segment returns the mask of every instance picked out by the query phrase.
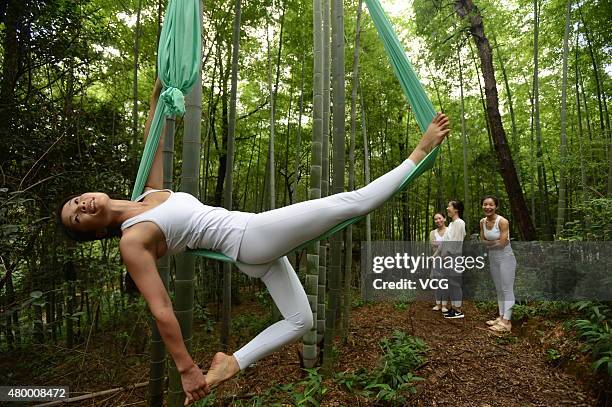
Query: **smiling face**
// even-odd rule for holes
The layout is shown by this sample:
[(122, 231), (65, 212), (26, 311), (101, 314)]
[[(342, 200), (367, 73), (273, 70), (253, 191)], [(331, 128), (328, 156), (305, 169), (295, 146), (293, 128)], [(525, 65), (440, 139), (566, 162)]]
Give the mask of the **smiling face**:
[(441, 214), (436, 214), (434, 217), (434, 221), (435, 225), (439, 228), (443, 227), (445, 223), (445, 217)]
[(454, 206), (452, 202), (449, 202), (447, 208), (446, 207), (448, 216), (452, 218), (457, 212), (457, 211)]
[(495, 214), (496, 213), (497, 205), (496, 199), (492, 197), (485, 197), (482, 201), (482, 208), (486, 216), (491, 216)]
[(79, 232), (103, 232), (110, 222), (110, 214), (108, 206), (110, 199), (108, 195), (104, 193), (94, 192), (89, 192), (73, 198), (66, 202), (62, 208), (61, 215), (61, 221), (66, 228)]

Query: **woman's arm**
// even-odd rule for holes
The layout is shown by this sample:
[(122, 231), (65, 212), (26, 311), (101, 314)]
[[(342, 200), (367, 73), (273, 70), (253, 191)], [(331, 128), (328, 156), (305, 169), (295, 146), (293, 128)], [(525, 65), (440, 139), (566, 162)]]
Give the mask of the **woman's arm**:
[(435, 237), (435, 230), (432, 230), (430, 233), (430, 243), (435, 254), (439, 245)]
[[(151, 189), (163, 189), (163, 169), (162, 152), (164, 137), (164, 131), (165, 121), (162, 125), (161, 134), (159, 142), (147, 180), (145, 184), (145, 191)], [(162, 84), (158, 77), (155, 83), (153, 91), (150, 100), (150, 107), (144, 131), (144, 138), (145, 144), (148, 137), (154, 115), (162, 88)]]
[(483, 218), (480, 222), (480, 240), (483, 245), (488, 248), (489, 248), (497, 242), (499, 242), (497, 240), (493, 241), (487, 240), (484, 234), (484, 230), (486, 219), (487, 218)]
[(173, 311), (171, 301), (156, 268), (155, 257), (152, 251), (147, 248), (138, 235), (131, 234), (122, 238), (120, 242), (121, 255), (129, 273), (145, 299), (154, 318), (160, 334), (180, 373), (184, 391), (189, 399), (197, 400), (205, 396), (208, 388), (204, 375), (192, 359), (185, 346), (179, 324)]
[(499, 222), (500, 236), (499, 240), (493, 241), (489, 248), (496, 249), (502, 249), (510, 243), (509, 238), (509, 221), (503, 217)]

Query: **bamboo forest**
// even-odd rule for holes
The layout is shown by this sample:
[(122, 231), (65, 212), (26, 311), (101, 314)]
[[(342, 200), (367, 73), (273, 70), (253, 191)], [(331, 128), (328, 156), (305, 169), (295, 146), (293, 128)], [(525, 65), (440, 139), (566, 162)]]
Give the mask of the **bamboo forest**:
[(10, 406), (399, 406), (498, 407), (611, 406), (612, 400), (612, 135), (608, 106), (612, 101), (612, 2), (599, 0), (1, 0), (0, 9), (0, 404)]

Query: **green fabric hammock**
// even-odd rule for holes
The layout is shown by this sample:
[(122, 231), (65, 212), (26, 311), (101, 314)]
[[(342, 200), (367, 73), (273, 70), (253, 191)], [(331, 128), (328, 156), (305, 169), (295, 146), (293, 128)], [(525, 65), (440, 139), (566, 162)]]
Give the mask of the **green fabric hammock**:
[(163, 27), (160, 36), (157, 61), (159, 78), (164, 86), (152, 122), (139, 167), (131, 199), (135, 199), (143, 192), (159, 142), (163, 125), (166, 117), (181, 115), (185, 114), (185, 104), (184, 95), (188, 93), (195, 83), (200, 71), (199, 66), (201, 62), (201, 33), (199, 0), (183, 0), (179, 1), (170, 1), (166, 13)]
[[(171, 1), (166, 16), (160, 39), (158, 54), (159, 74), (165, 89), (162, 93), (153, 120), (139, 169), (132, 197), (133, 200), (142, 193), (159, 142), (163, 117), (184, 114), (184, 96), (194, 84), (198, 74), (201, 57), (200, 29), (198, 15), (198, 0), (185, 0), (181, 2)], [(365, 0), (371, 16), (387, 51), (391, 64), (412, 109), (421, 130), (425, 131), (436, 113), (434, 108), (417, 77), (393, 28), (378, 0)], [(436, 147), (420, 162), (401, 184), (396, 193), (402, 190), (419, 175), (432, 168), (440, 147)], [(335, 226), (323, 234), (295, 248), (291, 252), (307, 247), (317, 241), (325, 239), (348, 226), (357, 222), (366, 216), (359, 216), (347, 220)], [(226, 262), (235, 263), (232, 259), (222, 253), (203, 249), (187, 250), (188, 253)], [(181, 8), (175, 5), (180, 2)]]

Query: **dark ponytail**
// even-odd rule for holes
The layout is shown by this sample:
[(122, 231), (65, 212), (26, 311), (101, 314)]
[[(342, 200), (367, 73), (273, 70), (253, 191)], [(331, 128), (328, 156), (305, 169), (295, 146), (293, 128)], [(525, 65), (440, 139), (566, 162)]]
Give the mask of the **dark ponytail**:
[(458, 211), (459, 215), (459, 218), (463, 218), (464, 206), (463, 202), (459, 200), (451, 200), (450, 203), (453, 207), (454, 209)]

